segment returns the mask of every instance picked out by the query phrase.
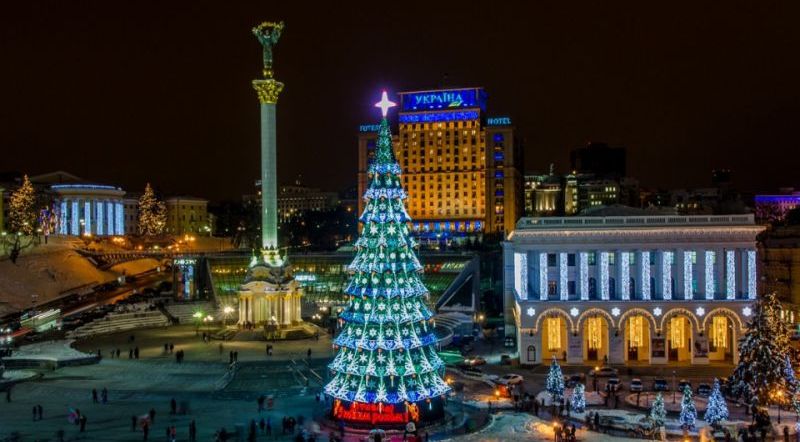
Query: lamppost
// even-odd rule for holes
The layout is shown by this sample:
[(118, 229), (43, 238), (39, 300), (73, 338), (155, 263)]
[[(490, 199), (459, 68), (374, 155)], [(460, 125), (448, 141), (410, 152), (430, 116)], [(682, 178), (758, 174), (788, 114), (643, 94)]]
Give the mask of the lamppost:
[(778, 409), (778, 418), (777, 423), (781, 425), (781, 404), (783, 393), (780, 389), (776, 389), (771, 395), (773, 400), (776, 404)]
[(199, 327), (202, 316), (203, 318), (203, 313), (199, 311), (198, 311), (193, 314), (193, 318), (195, 319), (196, 327), (196, 336), (198, 336), (199, 332)]
[(674, 370), (672, 371), (673, 379), (673, 404), (677, 403), (676, 402), (676, 391), (677, 393), (676, 384), (676, 371)]
[(224, 324), (226, 328), (227, 326), (227, 320), (229, 317), (232, 312), (233, 314), (234, 308), (230, 306), (226, 306), (223, 308), (224, 318)]

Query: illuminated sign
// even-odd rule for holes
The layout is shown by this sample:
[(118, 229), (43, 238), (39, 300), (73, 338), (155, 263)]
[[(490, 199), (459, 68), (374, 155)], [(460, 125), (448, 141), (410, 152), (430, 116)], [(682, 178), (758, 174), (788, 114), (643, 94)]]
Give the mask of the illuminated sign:
[(303, 274), (297, 273), (299, 274), (295, 274), (295, 280), (301, 282), (312, 282), (316, 281), (316, 276), (315, 274), (307, 273), (301, 273)]
[(482, 89), (476, 88), (462, 89), (429, 91), (406, 93), (401, 93), (401, 109), (406, 112), (411, 111), (418, 111), (454, 108), (478, 108), (485, 109), (485, 94)]
[(380, 125), (372, 124), (363, 124), (359, 126), (359, 132), (364, 133), (378, 132), (380, 128)]
[(399, 122), (403, 124), (424, 123), (447, 121), (475, 120), (479, 118), (479, 113), (476, 111), (451, 111), (447, 112), (436, 112), (428, 113), (406, 114), (401, 114), (399, 117)]
[(511, 125), (512, 123), (511, 118), (509, 117), (489, 117), (491, 118), (487, 118), (487, 125), (490, 126), (496, 126)]
[(411, 420), (415, 421), (419, 421), (419, 412), (418, 407), (414, 404), (395, 404), (367, 403), (353, 402), (348, 405), (336, 399), (333, 409), (333, 414), (334, 418), (350, 422), (361, 422), (373, 424), (405, 424)]

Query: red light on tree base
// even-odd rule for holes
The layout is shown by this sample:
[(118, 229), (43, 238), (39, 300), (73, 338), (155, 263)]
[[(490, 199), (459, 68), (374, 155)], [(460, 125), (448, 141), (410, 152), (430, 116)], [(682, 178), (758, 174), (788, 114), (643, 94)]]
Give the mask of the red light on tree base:
[(415, 404), (387, 404), (354, 402), (350, 403), (344, 403), (340, 400), (335, 400), (333, 408), (333, 417), (336, 419), (341, 419), (345, 421), (375, 424), (382, 424), (403, 425), (410, 421), (419, 421), (419, 411)]

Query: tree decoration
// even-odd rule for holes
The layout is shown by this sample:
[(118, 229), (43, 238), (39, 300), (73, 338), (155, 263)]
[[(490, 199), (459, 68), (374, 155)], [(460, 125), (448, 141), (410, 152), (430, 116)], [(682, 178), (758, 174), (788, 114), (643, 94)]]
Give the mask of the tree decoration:
[(657, 427), (661, 427), (664, 426), (666, 417), (666, 411), (664, 402), (662, 394), (659, 392), (656, 397), (651, 407), (650, 411), (649, 416), (654, 422)]
[(36, 226), (37, 213), (36, 210), (36, 192), (27, 175), (24, 175), (22, 185), (11, 194), (9, 201), (8, 224), (11, 232), (30, 236), (34, 233)]
[(564, 393), (564, 383), (563, 374), (559, 364), (554, 357), (553, 357), (548, 375), (546, 381), (546, 391), (551, 394), (553, 401), (562, 398)]
[(682, 427), (689, 428), (693, 428), (697, 417), (697, 413), (691, 389), (688, 385), (683, 388), (683, 396), (681, 404), (681, 409), (679, 419)]
[(147, 183), (143, 194), (138, 201), (138, 225), (140, 234), (146, 236), (154, 236), (162, 234), (166, 226), (166, 217), (167, 217), (165, 204), (157, 198), (150, 184), (151, 183)]
[[(387, 107), (382, 107), (384, 116), (380, 124), (375, 157), (368, 170), (369, 185), (364, 195), (365, 209), (360, 218), (364, 230), (356, 242), (356, 255), (348, 269), (352, 275), (345, 291), (349, 296), (349, 304), (339, 316), (345, 325), (334, 341), (337, 354), (329, 366), (334, 376), (323, 391), (335, 399), (334, 416), (358, 420), (353, 410), (362, 411), (361, 417), (379, 411), (384, 417), (399, 407), (433, 407), (429, 399), (441, 397), (451, 389), (441, 378), (444, 366), (435, 349), (436, 337), (428, 322), (433, 315), (426, 303), (428, 292), (420, 277), (422, 267), (414, 251), (416, 243), (409, 235), (407, 224), (411, 220), (402, 201), (407, 197), (400, 180), (401, 170), (392, 150), (390, 129), (385, 114)], [(385, 92), (381, 105), (388, 106)], [(377, 404), (377, 409), (368, 408)]]
[(573, 390), (571, 400), (571, 408), (576, 412), (580, 413), (584, 412), (586, 407), (585, 394), (585, 388), (582, 383), (578, 383)]
[(720, 390), (719, 380), (715, 378), (711, 394), (710, 394), (706, 411), (703, 419), (709, 424), (715, 427), (720, 421), (727, 420), (729, 416), (726, 402)]

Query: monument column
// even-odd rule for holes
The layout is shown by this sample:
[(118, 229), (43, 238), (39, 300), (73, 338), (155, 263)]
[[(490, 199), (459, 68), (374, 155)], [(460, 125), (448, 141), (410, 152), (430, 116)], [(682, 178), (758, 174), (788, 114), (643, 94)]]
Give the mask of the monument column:
[(263, 72), (264, 78), (253, 80), (252, 84), (257, 93), (260, 102), (261, 136), (261, 162), (262, 248), (266, 250), (274, 250), (278, 248), (277, 227), (277, 204), (276, 139), (276, 111), (278, 96), (285, 85), (273, 78), (272, 61), (272, 49), (280, 37), (283, 27), (283, 22), (278, 23), (264, 22), (252, 30), (262, 45), (263, 51)]

